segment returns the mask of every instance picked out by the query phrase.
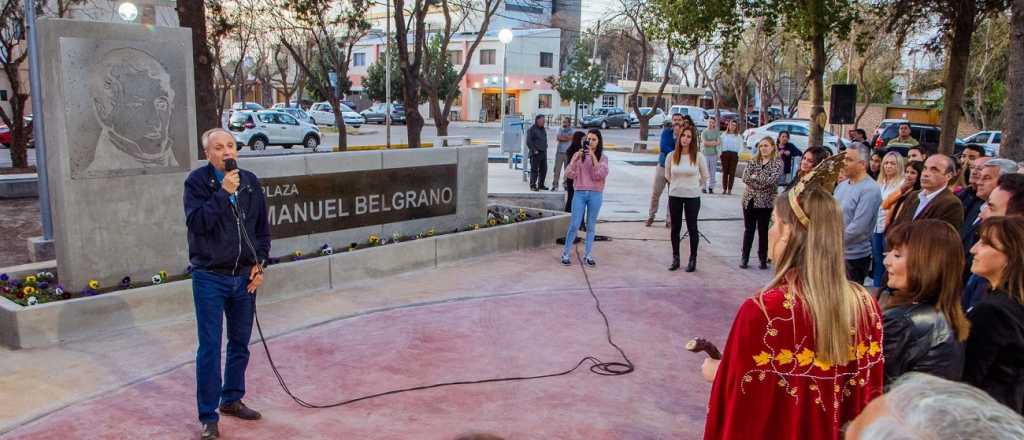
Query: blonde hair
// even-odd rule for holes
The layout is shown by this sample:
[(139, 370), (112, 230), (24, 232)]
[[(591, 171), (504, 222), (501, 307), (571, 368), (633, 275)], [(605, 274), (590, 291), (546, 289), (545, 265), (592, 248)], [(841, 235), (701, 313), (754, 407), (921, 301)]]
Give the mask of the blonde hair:
[[(881, 168), (878, 175), (878, 183), (884, 188), (898, 187), (904, 179), (904, 171), (906, 167), (906, 160), (902, 155), (894, 151), (886, 154), (883, 158)], [(884, 170), (884, 163), (888, 158), (893, 157), (896, 162), (897, 167), (896, 176), (892, 179), (886, 178)]]
[(800, 196), (801, 206), (810, 220), (807, 228), (800, 223), (789, 204), (788, 193), (784, 193), (776, 199), (774, 208), (778, 219), (790, 229), (790, 235), (787, 244), (777, 262), (774, 277), (758, 297), (758, 302), (764, 310), (761, 296), (769, 289), (788, 282), (801, 300), (813, 326), (816, 356), (823, 361), (842, 366), (855, 358), (850, 352), (850, 348), (860, 331), (870, 325), (869, 313), (872, 300), (864, 288), (846, 279), (845, 271), (837, 268), (845, 267), (843, 246), (837, 244), (843, 242), (844, 228), (842, 211), (836, 199), (818, 186), (803, 190)]
[[(764, 163), (774, 161), (778, 156), (778, 150), (775, 141), (770, 137), (766, 136), (758, 141), (755, 147), (755, 153), (753, 157), (753, 161), (760, 163)], [(759, 145), (766, 140), (772, 147), (772, 152), (767, 159), (763, 158), (761, 154)]]

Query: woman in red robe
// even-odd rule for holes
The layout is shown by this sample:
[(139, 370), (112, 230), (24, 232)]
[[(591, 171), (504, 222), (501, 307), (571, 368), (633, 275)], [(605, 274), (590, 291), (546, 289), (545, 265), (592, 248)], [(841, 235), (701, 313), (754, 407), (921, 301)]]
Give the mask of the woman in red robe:
[[(795, 188), (777, 198), (769, 238), (769, 256), (776, 264), (775, 277), (762, 292), (744, 301), (735, 319), (721, 361), (705, 360), (703, 375), (713, 381), (704, 439), (840, 439), (842, 427), (857, 416), (869, 402), (883, 392), (882, 322), (879, 306), (862, 286), (847, 281), (844, 274), (843, 219), (840, 208), (821, 180), (829, 177), (820, 175), (805, 177)], [(842, 165), (822, 163), (821, 170)]]

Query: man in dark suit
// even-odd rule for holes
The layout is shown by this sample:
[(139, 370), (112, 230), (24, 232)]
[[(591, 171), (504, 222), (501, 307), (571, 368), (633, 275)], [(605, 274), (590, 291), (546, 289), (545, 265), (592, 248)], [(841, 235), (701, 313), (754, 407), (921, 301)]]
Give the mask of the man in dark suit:
[(941, 154), (935, 154), (927, 158), (920, 180), (922, 189), (909, 194), (906, 201), (894, 219), (892, 226), (921, 219), (936, 219), (946, 221), (959, 231), (964, 221), (964, 208), (961, 202), (947, 186), (955, 174), (955, 163), (951, 157)]

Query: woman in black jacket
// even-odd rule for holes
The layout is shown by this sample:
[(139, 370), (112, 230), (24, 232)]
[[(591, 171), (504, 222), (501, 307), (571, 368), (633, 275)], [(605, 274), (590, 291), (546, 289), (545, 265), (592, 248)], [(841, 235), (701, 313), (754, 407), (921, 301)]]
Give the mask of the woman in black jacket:
[(958, 382), (962, 377), (964, 361), (964, 343), (970, 332), (970, 324), (960, 305), (961, 273), (948, 268), (962, 267), (964, 258), (959, 234), (948, 224), (939, 220), (927, 219), (899, 225), (887, 233), (888, 252), (884, 262), (888, 275), (888, 288), (881, 300), (884, 309), (883, 323), (886, 384), (905, 373), (913, 371), (927, 373)]
[(971, 335), (967, 342), (964, 381), (987, 392), (994, 398), (1019, 413), (1024, 414), (1024, 217), (989, 217), (983, 222), (979, 233), (980, 239), (971, 249), (973, 259), (971, 271), (987, 280), (993, 288), (968, 314), (972, 327)]
[[(571, 143), (566, 152), (566, 157), (570, 158), (574, 157), (575, 153), (581, 150), (585, 135), (584, 131), (574, 131), (572, 138)], [(566, 201), (564, 209), (565, 212), (571, 212), (572, 203), (574, 191), (573, 180), (566, 177), (565, 180), (565, 189), (567, 193)], [(564, 167), (568, 167), (568, 161), (565, 162)]]

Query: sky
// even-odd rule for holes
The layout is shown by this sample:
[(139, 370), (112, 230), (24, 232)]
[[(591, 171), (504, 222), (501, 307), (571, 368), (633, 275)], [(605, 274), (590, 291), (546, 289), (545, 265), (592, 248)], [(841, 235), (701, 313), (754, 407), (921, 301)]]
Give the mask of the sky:
[(596, 23), (596, 21), (608, 15), (612, 11), (616, 9), (621, 3), (617, 0), (579, 0), (583, 3), (581, 4), (582, 14), (582, 27), (585, 29)]

